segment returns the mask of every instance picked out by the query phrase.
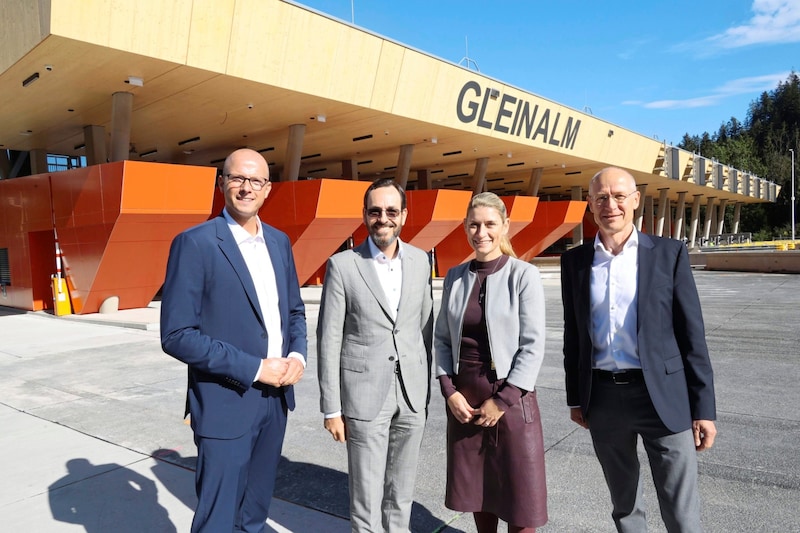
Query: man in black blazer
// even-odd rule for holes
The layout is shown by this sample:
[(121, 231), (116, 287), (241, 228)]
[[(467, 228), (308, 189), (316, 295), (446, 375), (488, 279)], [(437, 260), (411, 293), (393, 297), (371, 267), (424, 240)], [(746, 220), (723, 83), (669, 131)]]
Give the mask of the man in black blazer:
[(162, 296), (161, 332), (162, 350), (189, 365), (188, 406), (198, 451), (196, 485), (198, 500), (191, 532), (264, 532), (289, 411), (295, 406), (292, 386), (303, 376), (307, 347), (305, 312), (289, 240), (285, 234), (259, 221), (258, 212), (270, 190), (268, 162), (256, 151), (241, 148), (227, 157), (218, 185), (225, 198), (225, 208), (218, 217), (179, 234), (172, 243)]
[(713, 375), (706, 343), (701, 308), (685, 246), (679, 241), (646, 235), (635, 230), (632, 218), (641, 198), (633, 177), (627, 171), (612, 167), (601, 170), (590, 181), (588, 203), (600, 231), (594, 241), (565, 252), (561, 258), (562, 296), (564, 308), (564, 360), (567, 398), (571, 419), (589, 430), (611, 495), (614, 522), (621, 533), (646, 531), (637, 447), (640, 435), (648, 456), (664, 522), (669, 532), (701, 531), (696, 452), (712, 447), (716, 433)]

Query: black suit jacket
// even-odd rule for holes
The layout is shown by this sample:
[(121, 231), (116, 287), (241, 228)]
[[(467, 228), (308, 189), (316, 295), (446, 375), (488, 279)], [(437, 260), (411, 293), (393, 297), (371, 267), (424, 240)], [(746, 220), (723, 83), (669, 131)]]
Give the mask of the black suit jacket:
[[(706, 343), (701, 308), (686, 249), (682, 242), (639, 233), (638, 270), (637, 345), (645, 382), (653, 404), (664, 425), (675, 433), (690, 428), (692, 420), (712, 420), (716, 419), (713, 375)], [(564, 309), (564, 363), (566, 374), (567, 403), (571, 406), (580, 405), (585, 417), (590, 420), (592, 375), (592, 355), (590, 303), (590, 283), (594, 250), (593, 241), (563, 253), (561, 260), (562, 294)]]

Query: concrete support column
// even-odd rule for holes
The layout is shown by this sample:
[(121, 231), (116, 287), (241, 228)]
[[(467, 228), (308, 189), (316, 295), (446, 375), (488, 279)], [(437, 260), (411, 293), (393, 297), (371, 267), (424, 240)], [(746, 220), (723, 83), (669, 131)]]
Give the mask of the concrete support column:
[(727, 199), (721, 199), (720, 201), (718, 215), (716, 221), (717, 234), (722, 234), (724, 231), (725, 211), (727, 206)]
[(111, 154), (109, 160), (110, 162), (121, 161), (129, 159), (130, 149), (131, 120), (132, 114), (133, 94), (128, 92), (115, 92), (112, 97), (111, 138)]
[(9, 179), (11, 174), (11, 164), (8, 155), (8, 151), (5, 149), (0, 149), (0, 179)]
[(396, 169), (395, 181), (403, 187), (404, 189), (407, 188), (408, 178), (410, 170), (414, 146), (413, 144), (401, 145)]
[(538, 192), (540, 187), (542, 175), (543, 173), (543, 168), (534, 168), (532, 169), (527, 189), (524, 191), (524, 195), (529, 196), (538, 196)]
[(29, 152), (31, 171), (32, 175), (48, 173), (49, 170), (47, 162), (47, 151), (43, 149), (34, 149)]
[(702, 195), (694, 195), (694, 199), (692, 205), (690, 227), (690, 232), (688, 238), (690, 250), (696, 248), (697, 239), (696, 241), (699, 218), (700, 206)]
[(714, 205), (715, 197), (709, 197), (707, 200), (705, 218), (702, 239), (709, 239), (711, 230), (712, 223), (715, 213)]
[(429, 190), (433, 189), (432, 184), (431, 174), (429, 169), (422, 169), (417, 171), (417, 190)]
[(305, 130), (306, 128), (305, 124), (294, 124), (289, 127), (289, 133), (287, 141), (287, 146), (284, 166), (283, 181), (298, 181)]
[(106, 142), (105, 135), (105, 130), (102, 126), (88, 125), (83, 127), (85, 149), (87, 162), (89, 166), (101, 164), (107, 162)]
[(668, 200), (665, 216), (664, 232), (663, 236), (667, 238), (674, 238), (672, 227), (673, 221), (673, 211), (671, 205)]
[(644, 222), (646, 233), (653, 235), (655, 234), (655, 230), (654, 226), (655, 222), (655, 215), (654, 200), (653, 196), (649, 195), (645, 197)]
[(685, 231), (685, 224), (684, 220), (685, 216), (685, 202), (686, 192), (679, 192), (673, 227), (673, 237), (678, 240), (680, 240), (684, 237)]
[[(583, 230), (583, 224), (582, 222), (576, 226), (572, 233), (573, 246), (583, 244), (584, 235)], [(571, 200), (576, 201), (585, 201), (585, 199), (582, 188), (581, 186), (573, 186), (571, 189)]]
[(486, 172), (488, 168), (488, 158), (484, 157), (476, 160), (472, 184), (473, 195), (483, 192), (486, 176)]
[(354, 159), (342, 160), (342, 175), (343, 179), (358, 181), (358, 176), (357, 161)]
[(736, 202), (734, 207), (733, 222), (733, 226), (730, 231), (735, 234), (735, 233), (739, 233), (740, 218), (741, 214), (741, 208), (744, 202)]
[(647, 185), (645, 184), (643, 185), (638, 185), (636, 189), (640, 192), (639, 197), (640, 199), (639, 204), (634, 213), (634, 224), (638, 231), (642, 230), (644, 207), (645, 209), (645, 202), (644, 202), (646, 191)]
[(667, 196), (668, 189), (659, 189), (659, 196), (658, 211), (656, 225), (656, 230), (653, 234), (660, 237), (663, 236), (664, 230), (665, 215), (668, 207), (669, 203)]

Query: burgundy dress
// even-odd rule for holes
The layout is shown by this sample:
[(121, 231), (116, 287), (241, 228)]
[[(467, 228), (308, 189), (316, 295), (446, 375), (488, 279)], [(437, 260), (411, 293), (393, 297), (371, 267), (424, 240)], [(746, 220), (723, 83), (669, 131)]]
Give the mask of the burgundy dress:
[[(488, 398), (492, 396), (505, 413), (494, 427), (486, 428), (471, 423), (460, 424), (447, 409), (447, 479), (445, 505), (450, 509), (463, 512), (488, 512), (513, 525), (523, 527), (540, 527), (547, 522), (545, 473), (543, 440), (540, 416), (535, 393), (523, 391), (502, 379), (497, 378), (492, 366), (482, 299), (485, 278), (507, 263), (507, 255), (486, 263), (474, 261), (470, 269), (479, 274), (466, 308), (463, 324), (458, 375), (439, 377), (443, 394), (447, 397), (456, 390), (462, 393), (471, 406), (478, 408)], [(489, 317), (494, 329), (502, 331), (502, 322), (517, 317)]]

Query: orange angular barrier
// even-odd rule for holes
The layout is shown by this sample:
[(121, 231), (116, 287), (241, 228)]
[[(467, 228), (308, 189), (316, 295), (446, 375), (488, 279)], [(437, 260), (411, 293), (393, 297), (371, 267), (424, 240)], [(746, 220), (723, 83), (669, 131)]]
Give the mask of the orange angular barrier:
[[(407, 199), (408, 217), (401, 233), (401, 240), (428, 252), (439, 245), (456, 228), (461, 226), (468, 203), (472, 195), (469, 191), (459, 191), (439, 189), (435, 190), (418, 190), (406, 192)], [(361, 225), (353, 236), (355, 244), (359, 244), (366, 238), (368, 234), (365, 226)]]
[(300, 284), (319, 283), (328, 258), (341, 248), (343, 244), (363, 222), (362, 216), (363, 196), (370, 183), (330, 179), (313, 180), (292, 182), (274, 182), (269, 196), (259, 212), (261, 220), (287, 233), (291, 242)]
[[(449, 269), (474, 257), (474, 252), (467, 239), (463, 225), (458, 225), (436, 248), (437, 275), (444, 276)], [(539, 201), (538, 197), (522, 196), (505, 196), (501, 198), (505, 204), (510, 221), (509, 232), (510, 239), (532, 223)]]
[(520, 258), (528, 262), (582, 222), (586, 206), (586, 201), (555, 201), (539, 203), (532, 223), (512, 238), (512, 245)]
[(128, 161), (123, 161), (62, 172), (52, 177), (54, 221), (61, 249), (74, 312), (80, 314), (97, 312), (106, 298), (117, 297), (119, 309), (146, 307), (163, 283), (170, 243), (177, 233), (206, 219), (211, 205), (215, 170), (211, 168)]
[(49, 177), (44, 175), (0, 180), (0, 249), (5, 249), (8, 260), (8, 277), (0, 287), (0, 305), (35, 311), (53, 308), (53, 301), (50, 276), (56, 272), (55, 255), (55, 241), (53, 232)]

